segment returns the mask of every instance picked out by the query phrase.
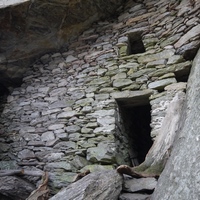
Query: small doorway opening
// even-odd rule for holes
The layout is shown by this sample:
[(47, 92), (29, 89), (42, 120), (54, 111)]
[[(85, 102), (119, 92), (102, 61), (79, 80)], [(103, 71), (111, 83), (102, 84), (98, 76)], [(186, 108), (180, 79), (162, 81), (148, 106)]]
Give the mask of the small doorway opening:
[(151, 121), (151, 107), (149, 103), (148, 103), (141, 105), (135, 105), (127, 104), (128, 102), (126, 99), (126, 103), (124, 106), (123, 101), (121, 102), (118, 101), (119, 110), (121, 118), (121, 120), (123, 123), (124, 128), (125, 132), (124, 134), (127, 138), (129, 142), (129, 154), (131, 162), (133, 166), (136, 166), (142, 163), (145, 159), (146, 155), (151, 147), (153, 143), (150, 133), (151, 133), (151, 129), (150, 125)]

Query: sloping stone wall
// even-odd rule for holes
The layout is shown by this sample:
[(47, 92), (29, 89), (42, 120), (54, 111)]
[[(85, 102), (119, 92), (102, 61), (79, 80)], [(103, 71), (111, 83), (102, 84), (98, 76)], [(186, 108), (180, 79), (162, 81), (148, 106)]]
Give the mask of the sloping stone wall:
[[(77, 171), (88, 168), (92, 171), (112, 168), (116, 165), (125, 164), (130, 164), (129, 147), (129, 141), (120, 114), (117, 102), (126, 102), (127, 99), (131, 99), (131, 107), (146, 104), (146, 99), (151, 105), (151, 135), (153, 139), (158, 135), (168, 105), (178, 90), (185, 91), (187, 79), (190, 69), (192, 60), (199, 45), (199, 37), (200, 29), (198, 16), (199, 11), (197, 3), (191, 4), (191, 1), (175, 1), (153, 1), (147, 0), (141, 3), (129, 1), (124, 12), (115, 20), (105, 21), (96, 23), (71, 44), (68, 52), (58, 52), (42, 56), (24, 75), (23, 84), (9, 95), (0, 120), (0, 127), (1, 135), (0, 146), (1, 168), (17, 168), (22, 166), (27, 169), (36, 170), (45, 170), (50, 172), (50, 183), (53, 189), (65, 186), (71, 182)], [(134, 40), (143, 42), (145, 53), (130, 54), (130, 44), (134, 44)]]

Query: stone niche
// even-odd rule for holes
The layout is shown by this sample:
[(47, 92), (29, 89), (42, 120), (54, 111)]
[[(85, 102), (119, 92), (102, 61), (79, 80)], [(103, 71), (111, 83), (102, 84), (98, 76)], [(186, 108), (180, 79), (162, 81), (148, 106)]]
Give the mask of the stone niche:
[[(56, 193), (61, 188), (71, 183), (78, 172), (87, 170), (98, 171), (113, 168), (121, 164), (136, 165), (141, 163), (145, 159), (145, 155), (158, 135), (169, 104), (178, 91), (185, 92), (188, 75), (190, 71), (192, 61), (185, 58), (183, 53), (197, 47), (192, 43), (199, 44), (197, 33), (200, 27), (194, 23), (182, 24), (185, 19), (189, 20), (183, 13), (178, 0), (168, 5), (165, 1), (153, 2), (149, 0), (142, 2), (129, 1), (126, 5), (122, 14), (116, 19), (100, 21), (93, 24), (68, 46), (67, 50), (45, 54), (35, 61), (24, 74), (22, 85), (14, 89), (8, 97), (0, 119), (0, 129), (1, 133), (0, 144), (0, 165), (1, 169), (11, 169), (22, 168), (39, 171), (48, 171), (50, 175), (49, 183), (52, 193)], [(141, 52), (128, 53), (128, 43), (134, 43), (135, 38), (143, 44), (145, 51)], [(189, 6), (191, 19), (199, 15), (199, 10)], [(135, 32), (140, 33), (139, 38), (133, 36)], [(166, 24), (173, 28), (166, 30)], [(39, 180), (30, 180), (35, 184)], [(180, 32), (180, 27), (185, 30)]]

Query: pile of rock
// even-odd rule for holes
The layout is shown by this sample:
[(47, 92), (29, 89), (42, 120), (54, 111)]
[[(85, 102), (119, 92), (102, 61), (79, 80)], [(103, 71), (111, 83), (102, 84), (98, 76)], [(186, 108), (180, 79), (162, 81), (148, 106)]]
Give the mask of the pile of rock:
[[(26, 73), (21, 87), (15, 89), (9, 96), (0, 120), (2, 136), (0, 140), (0, 158), (5, 161), (0, 163), (1, 169), (23, 167), (33, 170), (45, 170), (50, 172), (50, 183), (54, 193), (60, 188), (69, 184), (73, 179), (77, 171), (83, 171), (87, 169), (94, 171), (105, 169), (113, 169), (114, 165), (130, 164), (129, 153), (129, 145), (127, 135), (124, 131), (123, 125), (116, 101), (132, 98), (134, 102), (142, 102), (145, 97), (151, 103), (151, 135), (153, 139), (158, 135), (168, 104), (179, 90), (185, 91), (187, 79), (192, 64), (188, 59), (196, 49), (196, 44), (199, 44), (199, 34), (200, 30), (196, 16), (199, 12), (198, 5), (183, 4), (186, 1), (181, 1), (181, 6), (177, 0), (170, 3), (163, 1), (146, 1), (142, 3), (128, 2), (124, 13), (115, 20), (100, 22), (95, 24), (70, 45), (69, 51), (46, 54), (36, 61)], [(129, 46), (138, 40), (143, 43), (145, 52), (136, 52), (132, 54)]]

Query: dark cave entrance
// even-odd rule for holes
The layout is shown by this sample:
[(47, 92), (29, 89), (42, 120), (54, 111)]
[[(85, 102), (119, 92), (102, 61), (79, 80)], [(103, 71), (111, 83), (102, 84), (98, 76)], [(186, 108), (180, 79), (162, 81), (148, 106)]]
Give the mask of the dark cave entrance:
[(150, 122), (151, 124), (151, 107), (148, 101), (144, 104), (140, 105), (135, 105), (129, 104), (129, 100), (127, 98), (126, 100), (126, 104), (125, 106), (123, 101), (116, 101), (118, 102), (119, 110), (121, 118), (125, 132), (125, 134), (129, 142), (129, 153), (131, 162), (133, 166), (139, 165), (141, 163), (145, 160), (146, 155), (151, 147), (153, 143), (150, 133), (151, 131)]

